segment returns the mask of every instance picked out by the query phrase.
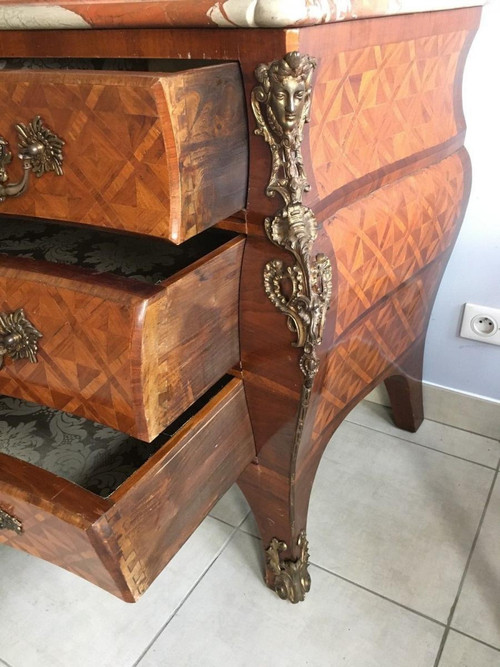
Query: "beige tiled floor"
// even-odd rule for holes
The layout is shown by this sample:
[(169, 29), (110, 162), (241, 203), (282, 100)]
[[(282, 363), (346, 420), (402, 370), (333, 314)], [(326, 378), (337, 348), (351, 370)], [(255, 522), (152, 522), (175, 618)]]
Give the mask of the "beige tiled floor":
[(291, 605), (281, 601), (262, 584), (260, 545), (248, 506), (236, 487), (226, 495), (137, 605), (127, 605), (56, 567), (0, 546), (0, 664), (9, 667), (218, 667), (223, 665), (270, 667), (294, 665), (345, 667), (500, 667), (500, 482), (496, 478), (500, 456), (500, 442), (433, 422), (425, 422), (417, 434), (408, 434), (393, 427), (386, 408), (366, 402), (357, 407), (331, 441), (321, 464), (312, 495), (308, 533), (310, 539), (312, 590), (303, 604)]

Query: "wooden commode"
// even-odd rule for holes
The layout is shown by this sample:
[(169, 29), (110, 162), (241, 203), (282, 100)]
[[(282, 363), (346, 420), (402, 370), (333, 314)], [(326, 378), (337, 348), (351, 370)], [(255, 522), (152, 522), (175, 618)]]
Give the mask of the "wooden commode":
[(233, 2), (91, 1), (8, 0), (0, 5), (0, 419), (15, 436), (0, 441), (0, 542), (58, 564), (128, 602), (139, 597), (231, 485), (237, 481), (252, 509), (261, 533), (267, 584), (286, 600), (301, 602), (310, 587), (306, 525), (310, 491), (324, 448), (349, 411), (379, 383), (386, 382), (397, 426), (414, 432), (423, 420), (421, 379), (425, 333), (437, 289), (460, 227), (470, 191), (471, 165), (463, 145), (465, 126), (461, 103), (461, 82), (465, 59), (480, 18), (480, 2), (455, 0), (456, 8), (443, 11), (438, 0), (393, 3), (386, 0), (297, 4), (254, 2), (236, 12)]

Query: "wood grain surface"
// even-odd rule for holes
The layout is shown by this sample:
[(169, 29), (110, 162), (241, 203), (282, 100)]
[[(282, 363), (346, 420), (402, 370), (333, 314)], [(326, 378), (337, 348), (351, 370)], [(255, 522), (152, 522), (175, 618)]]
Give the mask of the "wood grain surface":
[[(422, 419), (421, 380), (424, 339), (434, 297), (462, 220), (470, 190), (470, 163), (462, 145), (465, 128), (460, 95), (465, 57), (478, 24), (479, 11), (468, 11), (363, 22), (362, 30), (354, 25), (320, 27), (299, 32), (299, 51), (319, 56), (314, 82), (311, 124), (306, 129), (303, 154), (306, 171), (312, 186), (307, 201), (317, 214), (320, 229), (311, 253), (324, 252), (333, 265), (333, 295), (319, 352), (320, 367), (300, 441), (295, 441), (302, 375), (299, 369), (300, 350), (292, 348), (293, 337), (280, 313), (262, 300), (259, 278), (267, 261), (277, 258), (290, 266), (291, 257), (259, 237), (258, 227), (270, 202), (257, 201), (257, 184), (264, 170), (260, 156), (250, 175), (251, 200), (248, 220), (249, 238), (244, 256), (241, 329), (243, 372), (259, 457), (238, 480), (256, 516), (265, 549), (274, 537), (288, 544), (280, 558), (296, 560), (301, 555), (296, 540), (306, 526), (310, 491), (324, 447), (349, 411), (378, 384), (387, 379), (398, 425), (415, 431)], [(267, 571), (267, 584), (274, 586), (274, 574)]]
[[(229, 63), (170, 73), (152, 73), (34, 70), (0, 71), (0, 99), (1, 133), (16, 151), (15, 123), (28, 123), (39, 114), (45, 124), (65, 141), (63, 175), (48, 174), (32, 183), (23, 197), (8, 199), (0, 205), (0, 212), (74, 222), (156, 236), (179, 243), (244, 207), (246, 199), (247, 173), (247, 134), (240, 74), (237, 65)], [(22, 174), (21, 163), (9, 167), (11, 181)]]
[(23, 522), (23, 532), (20, 536), (10, 531), (0, 531), (0, 543), (9, 545), (55, 563), (129, 602), (138, 598), (251, 460), (254, 454), (253, 438), (241, 380), (234, 378), (217, 395), (170, 438), (163, 436), (164, 443), (153, 457), (106, 500), (38, 468), (5, 455), (0, 455), (0, 507)]
[[(469, 196), (471, 167), (462, 145), (465, 129), (461, 101), (461, 83), (466, 54), (479, 23), (480, 9), (471, 9), (370, 19), (291, 30), (140, 30), (39, 32), (35, 42), (21, 32), (8, 32), (0, 45), (0, 56), (69, 57), (204, 58), (239, 61), (248, 110), (256, 65), (276, 60), (295, 50), (317, 57), (318, 65), (314, 76), (311, 123), (306, 125), (303, 146), (304, 167), (312, 187), (304, 201), (315, 213), (320, 229), (311, 253), (324, 252), (333, 266), (333, 295), (327, 316), (322, 346), (318, 348), (320, 366), (300, 440), (296, 433), (303, 376), (298, 365), (302, 351), (292, 346), (294, 335), (264, 293), (262, 272), (267, 262), (277, 258), (289, 266), (292, 256), (268, 242), (263, 230), (264, 218), (275, 214), (281, 203), (265, 195), (272, 160), (263, 138), (254, 135), (255, 124), (248, 113), (249, 174), (245, 223), (248, 235), (243, 257), (240, 299), (240, 366), (257, 453), (238, 479), (255, 515), (265, 550), (274, 537), (288, 544), (280, 559), (298, 559), (297, 537), (306, 527), (310, 491), (324, 447), (347, 414), (376, 384), (387, 381), (398, 425), (414, 431), (423, 417), (420, 386), (425, 333), (435, 294), (455, 240)], [(150, 580), (145, 563), (131, 541), (124, 574), (131, 588), (141, 590)], [(140, 515), (131, 510), (128, 519), (116, 520), (125, 539), (140, 534)], [(171, 554), (171, 546), (160, 538), (156, 551)], [(153, 504), (159, 506), (166, 491), (162, 482)], [(267, 583), (273, 587), (274, 574), (267, 571)], [(178, 476), (187, 479), (186, 470), (177, 469)], [(152, 569), (156, 572), (164, 561), (160, 558)], [(198, 477), (193, 494), (203, 487)]]
[(0, 310), (7, 313), (22, 307), (28, 318), (44, 335), (39, 341), (38, 363), (7, 358), (0, 372), (0, 392), (76, 414), (150, 442), (239, 360), (238, 303), (240, 271), (244, 239), (237, 237), (159, 285), (150, 285), (108, 274), (95, 274), (88, 270), (17, 257), (3, 257), (0, 266)]

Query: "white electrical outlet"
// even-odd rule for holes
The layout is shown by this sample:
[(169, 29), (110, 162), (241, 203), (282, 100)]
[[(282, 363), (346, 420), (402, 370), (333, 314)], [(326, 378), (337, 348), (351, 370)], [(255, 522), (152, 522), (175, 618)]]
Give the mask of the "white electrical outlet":
[(496, 308), (467, 303), (464, 307), (460, 335), (461, 337), (476, 340), (495, 345), (500, 345), (500, 308)]

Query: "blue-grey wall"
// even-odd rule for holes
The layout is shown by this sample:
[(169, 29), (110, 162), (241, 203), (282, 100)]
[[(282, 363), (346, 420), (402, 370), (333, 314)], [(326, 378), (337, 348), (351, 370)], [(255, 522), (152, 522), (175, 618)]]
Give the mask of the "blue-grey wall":
[(461, 232), (441, 285), (433, 311), (427, 339), (424, 370), (424, 380), (453, 389), (500, 401), (500, 347), (459, 338), (458, 334), (462, 305), (469, 302), (500, 308), (500, 62), (500, 0), (495, 0), (483, 8), (481, 25), (471, 49), (464, 76), (464, 111), (468, 126), (466, 144), (472, 160), (473, 178), (471, 197)]

